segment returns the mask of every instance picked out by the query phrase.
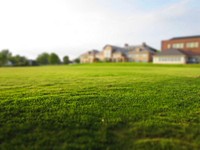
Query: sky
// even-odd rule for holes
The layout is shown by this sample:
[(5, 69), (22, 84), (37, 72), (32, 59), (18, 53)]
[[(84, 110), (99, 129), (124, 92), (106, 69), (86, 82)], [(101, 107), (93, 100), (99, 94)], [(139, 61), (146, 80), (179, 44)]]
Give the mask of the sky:
[(118, 46), (124, 46), (125, 42), (131, 45), (138, 45), (144, 42), (153, 47), (159, 50), (161, 46), (161, 40), (169, 39), (173, 37), (196, 35), (200, 35), (200, 0), (115, 0), (0, 0), (0, 50), (5, 49), (9, 49), (14, 55), (19, 54), (27, 57), (30, 59), (34, 59), (40, 54), (44, 52), (52, 53), (53, 52), (57, 53), (61, 58), (66, 55), (73, 59), (80, 56), (84, 52), (94, 49), (101, 50), (106, 44), (110, 44)]

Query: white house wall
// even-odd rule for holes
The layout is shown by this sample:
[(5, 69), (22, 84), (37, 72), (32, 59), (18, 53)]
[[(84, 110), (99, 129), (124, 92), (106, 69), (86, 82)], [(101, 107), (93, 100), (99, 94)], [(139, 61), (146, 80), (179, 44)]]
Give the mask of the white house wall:
[[(153, 63), (156, 64), (186, 64), (187, 62), (187, 58), (184, 56), (154, 56), (153, 59)], [(174, 59), (173, 61), (171, 60)], [(178, 60), (175, 60), (176, 59)]]

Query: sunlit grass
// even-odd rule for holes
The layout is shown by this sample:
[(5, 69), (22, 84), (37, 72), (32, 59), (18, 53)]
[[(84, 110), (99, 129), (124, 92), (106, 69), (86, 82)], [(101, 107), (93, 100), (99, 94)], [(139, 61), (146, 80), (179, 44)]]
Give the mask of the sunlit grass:
[(23, 68), (0, 68), (0, 149), (149, 149), (200, 149), (200, 65), (164, 65), (142, 64), (123, 63), (121, 64), (101, 64), (58, 66)]

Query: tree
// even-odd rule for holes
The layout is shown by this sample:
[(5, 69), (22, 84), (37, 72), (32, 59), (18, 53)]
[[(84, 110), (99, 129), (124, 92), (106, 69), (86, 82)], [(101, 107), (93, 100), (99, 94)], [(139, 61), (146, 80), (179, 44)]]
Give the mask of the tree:
[(51, 53), (49, 56), (49, 63), (54, 65), (55, 64), (60, 64), (61, 63), (60, 59), (58, 55), (54, 53)]
[(0, 53), (0, 66), (3, 66), (7, 64), (9, 60), (12, 56), (12, 54), (8, 51), (10, 50), (4, 49), (6, 50), (2, 50)]
[(14, 66), (28, 66), (29, 64), (29, 63), (26, 57), (18, 55), (11, 57), (10, 60)]
[(49, 63), (49, 54), (45, 52), (39, 55), (38, 56), (36, 59), (37, 63), (40, 65), (48, 65)]
[(63, 59), (63, 64), (69, 64), (70, 62), (69, 57), (68, 56), (64, 56)]
[(80, 58), (76, 58), (76, 60), (75, 58), (73, 62), (76, 63), (80, 63)]

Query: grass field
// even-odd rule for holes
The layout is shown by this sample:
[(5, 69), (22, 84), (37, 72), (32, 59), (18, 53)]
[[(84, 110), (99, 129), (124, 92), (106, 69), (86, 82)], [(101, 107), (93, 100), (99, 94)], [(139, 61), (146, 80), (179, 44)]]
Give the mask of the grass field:
[(0, 149), (18, 150), (37, 149), (105, 149), (112, 150), (144, 149), (148, 150), (155, 149), (159, 150), (162, 149), (174, 150), (183, 149), (200, 149), (200, 65), (167, 65), (135, 64), (124, 63), (120, 64), (103, 64), (81, 65), (59, 66), (20, 68), (0, 68)]

